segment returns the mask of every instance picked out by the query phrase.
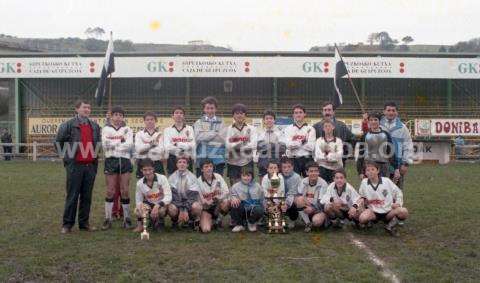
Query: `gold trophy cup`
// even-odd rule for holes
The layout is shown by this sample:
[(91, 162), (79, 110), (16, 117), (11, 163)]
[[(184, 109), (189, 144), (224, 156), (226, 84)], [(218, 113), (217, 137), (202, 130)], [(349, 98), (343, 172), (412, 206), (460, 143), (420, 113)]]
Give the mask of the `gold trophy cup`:
[(147, 231), (148, 221), (148, 217), (150, 208), (147, 204), (143, 204), (142, 217), (143, 226), (143, 230), (141, 233), (141, 240), (149, 240), (149, 232)]
[(270, 179), (271, 187), (269, 190), (269, 194), (267, 198), (268, 227), (268, 233), (286, 233), (286, 228), (285, 230), (286, 225), (285, 221), (284, 214), (281, 209), (282, 206), (285, 205), (285, 197), (278, 194), (278, 189), (280, 185), (280, 180), (277, 174), (275, 172)]

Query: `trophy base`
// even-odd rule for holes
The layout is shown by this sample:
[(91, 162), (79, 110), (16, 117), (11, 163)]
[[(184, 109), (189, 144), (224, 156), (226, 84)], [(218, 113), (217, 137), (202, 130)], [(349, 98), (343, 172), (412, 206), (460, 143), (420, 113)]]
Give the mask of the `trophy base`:
[(141, 240), (149, 240), (149, 233), (147, 232), (142, 232), (141, 235)]

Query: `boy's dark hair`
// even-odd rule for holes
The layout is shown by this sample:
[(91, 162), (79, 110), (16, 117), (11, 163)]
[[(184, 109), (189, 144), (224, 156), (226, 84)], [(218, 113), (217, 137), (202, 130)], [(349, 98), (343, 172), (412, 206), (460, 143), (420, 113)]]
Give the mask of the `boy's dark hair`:
[(264, 118), (267, 116), (272, 116), (275, 120), (276, 118), (276, 114), (271, 110), (266, 110), (265, 112), (264, 110), (263, 117)]
[(377, 163), (373, 161), (367, 160), (366, 162), (365, 160), (364, 167), (367, 168), (368, 166), (375, 167), (378, 171), (380, 167), (379, 168), (379, 164), (377, 164)]
[(201, 102), (202, 108), (205, 107), (206, 104), (213, 104), (217, 109), (218, 107), (218, 102), (216, 98), (212, 96), (207, 96), (209, 97), (205, 97)]
[(141, 159), (139, 163), (139, 166), (142, 170), (145, 167), (154, 167), (154, 161), (149, 158), (144, 158), (146, 159)]
[(144, 121), (146, 118), (147, 117), (154, 117), (155, 121), (157, 121), (157, 117), (156, 113), (155, 113), (151, 111), (147, 111), (149, 112), (145, 112), (143, 116)]
[(208, 164), (214, 165), (213, 161), (212, 160), (207, 158), (208, 159), (204, 159), (200, 164), (200, 169), (204, 169), (202, 168), (206, 165), (210, 165)]
[(187, 161), (187, 164), (189, 162), (189, 158), (185, 156), (179, 156), (181, 157), (177, 157), (176, 160), (175, 164), (179, 162), (181, 159), (182, 161), (182, 159)]
[(114, 115), (112, 114), (117, 113), (122, 114), (122, 116), (125, 116), (125, 112), (123, 108), (120, 106), (114, 106), (111, 110), (111, 115)]
[(368, 119), (373, 118), (377, 118), (375, 119), (381, 120), (381, 119), (383, 115), (381, 113), (377, 112), (372, 112), (374, 113), (369, 113), (368, 118)]
[(181, 110), (185, 116), (185, 111), (183, 107), (179, 106), (175, 106), (172, 111), (172, 115), (176, 112), (174, 111)]
[(268, 163), (268, 167), (270, 164), (274, 164), (277, 165), (278, 169), (280, 166), (280, 162), (278, 160), (274, 159), (270, 159)]
[(319, 169), (320, 168), (318, 164), (316, 162), (310, 161), (311, 162), (307, 162), (307, 165), (306, 163), (305, 167), (307, 171), (311, 168), (315, 168)]
[(347, 174), (345, 170), (342, 168), (335, 170), (334, 173), (334, 177), (337, 173), (341, 174), (346, 178), (347, 178)]
[(250, 175), (253, 179), (253, 170), (251, 168), (247, 167), (243, 167), (241, 170), (241, 175)]
[(289, 158), (285, 156), (283, 157), (282, 157), (280, 161), (282, 165), (283, 164), (284, 164), (288, 163), (293, 166), (294, 164), (294, 163), (293, 159)]
[(247, 108), (244, 104), (239, 103), (235, 104), (232, 108), (232, 114), (238, 113), (238, 112), (247, 114)]
[(397, 104), (395, 102), (391, 101), (387, 101), (384, 105), (384, 109), (386, 109), (388, 107), (393, 107), (398, 110)]
[(295, 104), (292, 108), (292, 112), (296, 111), (294, 110), (297, 109), (301, 109), (305, 114), (306, 112), (306, 108), (301, 104)]
[(76, 110), (77, 109), (82, 105), (80, 104), (87, 104), (91, 105), (90, 104), (87, 100), (83, 99), (77, 99), (74, 104)]

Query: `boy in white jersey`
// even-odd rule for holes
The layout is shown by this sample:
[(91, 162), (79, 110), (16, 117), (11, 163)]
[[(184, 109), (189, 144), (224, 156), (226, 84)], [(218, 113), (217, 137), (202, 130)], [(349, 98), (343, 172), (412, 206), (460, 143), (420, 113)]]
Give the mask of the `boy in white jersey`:
[(305, 121), (306, 113), (306, 108), (302, 105), (298, 104), (293, 107), (293, 114), (294, 124), (285, 128), (284, 133), (286, 148), (286, 155), (294, 160), (294, 170), (304, 178), (306, 175), (306, 168), (305, 166), (308, 162), (313, 161), (313, 155), (316, 139), (315, 129), (307, 124)]
[(405, 220), (408, 216), (408, 210), (403, 207), (403, 196), (402, 192), (389, 178), (379, 176), (379, 166), (376, 162), (366, 161), (365, 164), (365, 172), (368, 177), (362, 180), (359, 191), (360, 196), (365, 199), (365, 205), (367, 209), (360, 214), (359, 221), (361, 227), (371, 222), (375, 222), (381, 220), (388, 224), (384, 227), (390, 234), (394, 235), (395, 233), (394, 227), (401, 221)]
[(259, 128), (257, 131), (257, 153), (254, 158), (254, 162), (257, 162), (258, 172), (259, 177), (261, 178), (267, 174), (267, 170), (270, 160), (279, 160), (285, 153), (285, 146), (283, 136), (283, 131), (278, 128), (275, 124), (275, 119), (276, 117), (274, 112), (270, 110), (266, 110), (263, 115), (263, 128)]
[(298, 189), (298, 195), (295, 199), (296, 207), (302, 210), (298, 212), (305, 224), (305, 232), (310, 232), (312, 227), (320, 227), (324, 224), (326, 217), (325, 213), (323, 211), (323, 206), (321, 206), (320, 201), (326, 192), (326, 189), (328, 185), (319, 175), (319, 165), (312, 161), (306, 165), (307, 171), (307, 177), (302, 180)]
[(165, 174), (164, 170), (163, 161), (165, 158), (164, 142), (162, 132), (156, 127), (157, 117), (154, 112), (146, 112), (143, 117), (145, 128), (139, 131), (135, 134), (135, 157), (137, 161), (137, 168), (136, 177), (139, 179), (143, 177), (142, 170), (140, 164), (143, 159), (148, 158), (152, 160), (154, 164), (154, 169), (155, 173), (161, 174)]
[(170, 203), (172, 199), (172, 193), (167, 178), (163, 175), (154, 172), (154, 162), (149, 157), (141, 160), (140, 164), (143, 177), (137, 181), (136, 188), (136, 208), (135, 210), (137, 218), (137, 227), (133, 230), (136, 232), (143, 232), (143, 223), (142, 223), (145, 206), (149, 206), (147, 212), (149, 215), (152, 226), (155, 229), (159, 229), (160, 219), (163, 219), (166, 215), (167, 211), (167, 207)]
[(188, 163), (189, 159), (186, 157), (177, 157), (177, 170), (169, 176), (168, 180), (170, 184), (172, 192), (172, 202), (168, 207), (168, 214), (172, 220), (172, 223), (175, 228), (179, 223), (181, 227), (185, 224), (189, 224), (195, 228), (198, 228), (200, 218), (202, 210), (201, 200), (199, 194), (200, 190), (197, 178), (193, 173), (188, 170)]
[(253, 172), (253, 157), (256, 151), (257, 143), (256, 131), (253, 126), (246, 124), (245, 119), (246, 121), (247, 110), (246, 106), (242, 104), (235, 104), (232, 109), (234, 123), (227, 128), (226, 140), (227, 160), (227, 173), (230, 180), (230, 184), (232, 185), (236, 183), (240, 180), (241, 173), (243, 168), (247, 168), (248, 170)]
[(319, 164), (320, 168), (320, 175), (326, 182), (330, 184), (334, 178), (334, 172), (335, 170), (343, 168), (343, 164), (342, 160), (343, 154), (343, 143), (341, 139), (334, 136), (334, 131), (335, 127), (333, 122), (329, 120), (324, 121), (322, 126), (323, 128), (322, 135), (317, 139), (315, 147), (314, 156), (315, 161)]
[(112, 228), (112, 211), (115, 191), (117, 187), (120, 187), (122, 209), (123, 209), (124, 220), (123, 224), (124, 228), (128, 229), (132, 228), (132, 225), (129, 213), (130, 209), (129, 187), (130, 173), (133, 171), (130, 159), (133, 145), (133, 132), (124, 122), (124, 110), (118, 106), (112, 108), (111, 124), (105, 126), (102, 130), (102, 144), (105, 157), (105, 166), (104, 171), (106, 178), (106, 182), (107, 186), (105, 204), (105, 220), (102, 226), (102, 230), (106, 230)]
[(230, 193), (227, 185), (223, 178), (220, 174), (214, 172), (214, 162), (208, 158), (203, 160), (200, 166), (202, 173), (198, 180), (200, 188), (200, 197), (203, 209), (200, 219), (200, 230), (204, 233), (210, 232), (214, 223), (218, 226), (221, 226), (222, 216), (228, 214), (230, 207), (229, 197)]
[(167, 164), (167, 171), (169, 175), (176, 171), (176, 160), (180, 157), (186, 157), (188, 161), (188, 167), (190, 171), (193, 169), (193, 160), (195, 156), (195, 136), (193, 128), (185, 123), (185, 110), (181, 107), (175, 107), (173, 111), (172, 117), (174, 121), (174, 125), (165, 129), (164, 132), (164, 137), (165, 149), (168, 155)]
[(320, 202), (324, 207), (324, 211), (331, 221), (334, 227), (341, 227), (344, 223), (344, 219), (354, 220), (358, 219), (360, 211), (359, 207), (363, 207), (363, 201), (357, 192), (346, 180), (346, 172), (343, 168), (335, 171), (334, 174), (334, 181), (328, 186), (325, 194), (322, 198)]

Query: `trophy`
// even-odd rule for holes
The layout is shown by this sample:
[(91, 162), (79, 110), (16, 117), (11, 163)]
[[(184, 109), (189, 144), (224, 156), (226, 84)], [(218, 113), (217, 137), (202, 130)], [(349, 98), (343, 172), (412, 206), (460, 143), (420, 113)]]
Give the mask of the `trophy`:
[(286, 233), (286, 226), (284, 213), (283, 213), (281, 208), (285, 203), (285, 196), (280, 196), (278, 193), (278, 189), (280, 185), (280, 180), (277, 174), (278, 173), (274, 173), (270, 179), (271, 187), (268, 191), (269, 193), (268, 197), (266, 198), (267, 202), (268, 224), (268, 233)]
[(141, 240), (149, 240), (149, 234), (147, 230), (148, 222), (148, 217), (150, 208), (147, 204), (143, 204), (142, 217), (143, 226), (143, 230), (141, 233)]

